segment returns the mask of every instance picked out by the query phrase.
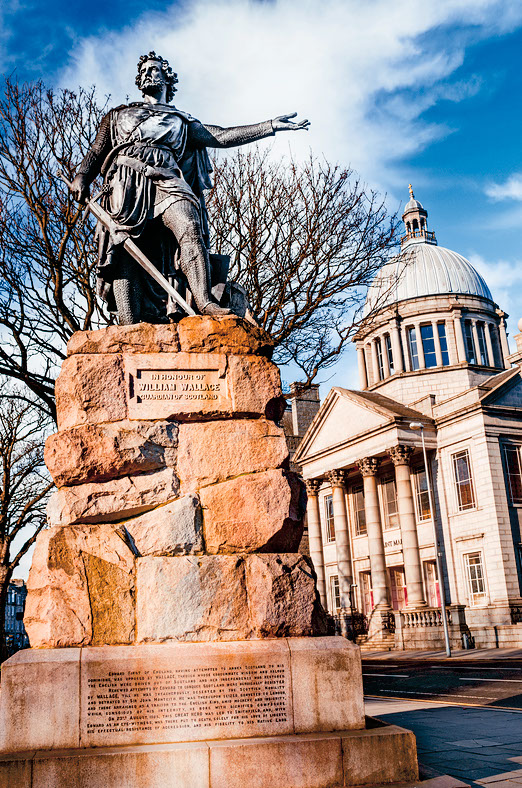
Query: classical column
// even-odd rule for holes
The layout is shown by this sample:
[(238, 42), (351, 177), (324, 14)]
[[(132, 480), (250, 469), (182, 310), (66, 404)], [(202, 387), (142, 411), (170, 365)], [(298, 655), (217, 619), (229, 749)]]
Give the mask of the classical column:
[(394, 367), (395, 373), (403, 372), (404, 368), (403, 365), (403, 358), (399, 328), (396, 320), (391, 324), (390, 329)]
[(438, 330), (438, 325), (437, 321), (432, 321), (432, 328), (434, 340), (434, 345), (436, 358), (436, 362), (438, 367), (443, 367), (442, 352)]
[(362, 390), (366, 389), (368, 386), (368, 378), (366, 366), (366, 362), (363, 344), (358, 342), (356, 346), (357, 350), (358, 368), (359, 374), (360, 386)]
[(351, 557), (348, 521), (345, 502), (345, 480), (346, 472), (342, 470), (332, 470), (327, 474), (332, 490), (332, 500), (338, 572), (341, 607), (344, 611), (351, 611), (351, 588), (352, 580)]
[(489, 360), (489, 366), (494, 367), (496, 366), (495, 354), (494, 352), (492, 339), (491, 332), (492, 327), (491, 323), (487, 322), (485, 324), (485, 336), (486, 344)]
[(425, 369), (425, 360), (421, 334), (421, 328), (420, 323), (415, 323), (416, 340), (417, 352), (419, 364), (419, 369)]
[(389, 449), (388, 453), (395, 467), (395, 476), (397, 492), (397, 500), (401, 531), (405, 575), (407, 590), (407, 606), (415, 608), (426, 605), (423, 588), (422, 575), (422, 567), (420, 557), (413, 494), (411, 483), (409, 462), (413, 449), (404, 445), (398, 445)]
[(379, 463), (378, 458), (368, 457), (356, 462), (363, 477), (366, 521), (370, 558), (370, 564), (374, 605), (377, 610), (387, 610), (391, 608), (388, 588), (382, 527), (376, 477)]
[(467, 362), (467, 357), (466, 350), (464, 340), (462, 324), (461, 317), (461, 311), (459, 310), (454, 312), (454, 320), (455, 334), (457, 349), (457, 356), (458, 362)]
[(471, 320), (472, 328), (472, 332), (475, 349), (476, 365), (482, 365), (482, 357), (478, 335), (477, 322), (476, 318)]
[(323, 548), (318, 495), (321, 484), (321, 479), (309, 479), (305, 482), (308, 496), (307, 513), (307, 519), (309, 540), (310, 554), (317, 576), (317, 588), (324, 608), (327, 609), (326, 587), (325, 578)]
[(507, 362), (507, 358), (510, 354), (510, 351), (508, 341), (506, 325), (505, 317), (505, 313), (500, 310), (498, 312), (500, 316), (500, 324), (499, 328), (500, 338), (501, 345), (504, 363), (504, 367), (507, 369), (510, 365), (508, 360)]

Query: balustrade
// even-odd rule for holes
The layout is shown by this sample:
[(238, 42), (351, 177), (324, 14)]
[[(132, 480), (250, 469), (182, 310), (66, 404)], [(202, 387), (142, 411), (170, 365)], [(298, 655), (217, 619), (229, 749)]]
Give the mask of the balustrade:
[[(406, 610), (402, 610), (398, 614), (401, 618), (402, 629), (426, 627), (443, 627), (442, 615), (440, 608), (422, 608), (424, 609), (410, 611)], [(451, 611), (447, 609), (446, 612), (448, 624), (451, 626), (452, 622)]]

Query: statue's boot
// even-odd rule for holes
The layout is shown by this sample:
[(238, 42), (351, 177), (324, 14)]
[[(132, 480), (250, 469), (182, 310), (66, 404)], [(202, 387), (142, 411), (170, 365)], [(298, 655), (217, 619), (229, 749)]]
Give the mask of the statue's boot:
[(203, 308), (200, 308), (201, 314), (205, 315), (218, 316), (224, 316), (233, 314), (230, 309), (219, 306), (217, 303), (209, 301)]

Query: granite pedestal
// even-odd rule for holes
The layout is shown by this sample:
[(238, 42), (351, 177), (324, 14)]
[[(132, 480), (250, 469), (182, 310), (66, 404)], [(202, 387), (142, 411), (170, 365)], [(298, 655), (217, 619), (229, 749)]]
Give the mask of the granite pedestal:
[(330, 637), (330, 622), (320, 603), (311, 559), (298, 553), (305, 508), (304, 483), (289, 468), (286, 440), (278, 423), (285, 405), (268, 335), (238, 318), (194, 317), (173, 326), (140, 325), (75, 334), (56, 386), (59, 431), (47, 440), (45, 459), (58, 488), (48, 506), (49, 528), (39, 535), (29, 578), (25, 623), (32, 647), (3, 663), (0, 703), (0, 788), (121, 788), (190, 788), (273, 788), (328, 788), (401, 782), (417, 778), (414, 735), (404, 730), (365, 722), (359, 649), (341, 637)]

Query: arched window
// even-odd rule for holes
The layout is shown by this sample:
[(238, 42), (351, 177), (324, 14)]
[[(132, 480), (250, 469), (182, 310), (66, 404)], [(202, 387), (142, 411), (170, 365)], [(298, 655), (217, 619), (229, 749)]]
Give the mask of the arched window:
[(419, 227), (417, 219), (414, 219), (412, 225), (414, 233), (416, 231), (418, 231)]

